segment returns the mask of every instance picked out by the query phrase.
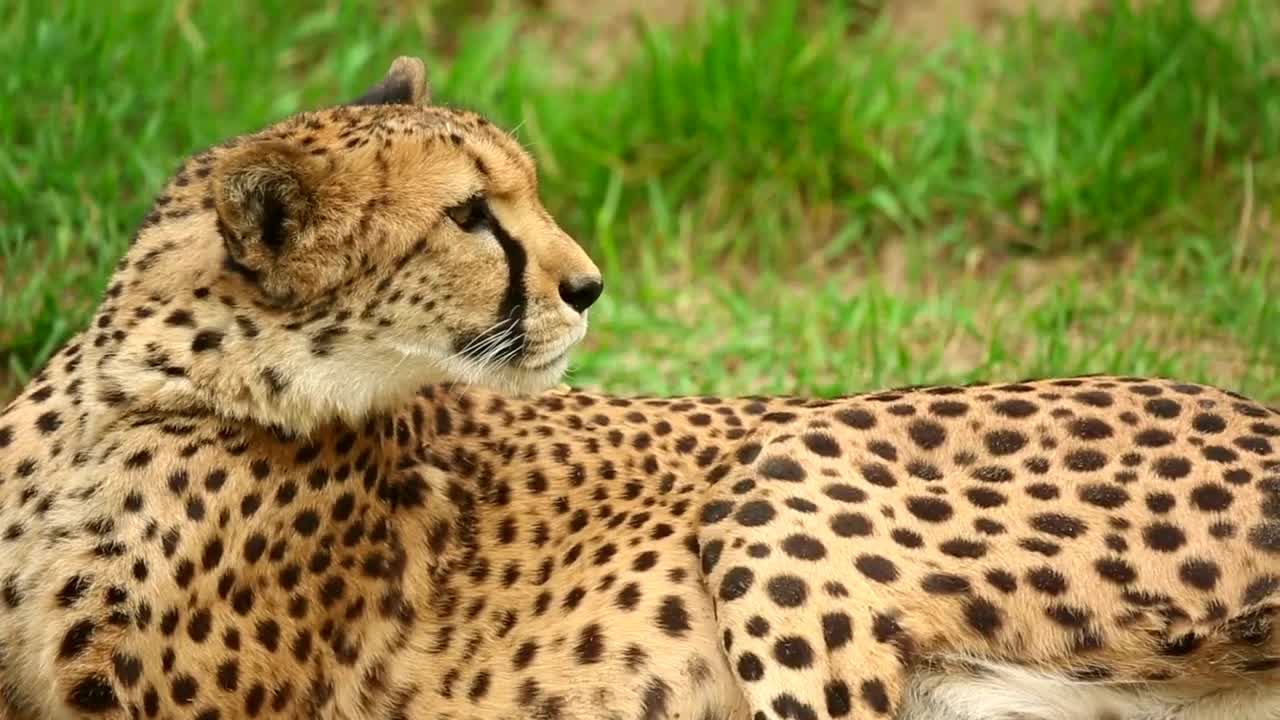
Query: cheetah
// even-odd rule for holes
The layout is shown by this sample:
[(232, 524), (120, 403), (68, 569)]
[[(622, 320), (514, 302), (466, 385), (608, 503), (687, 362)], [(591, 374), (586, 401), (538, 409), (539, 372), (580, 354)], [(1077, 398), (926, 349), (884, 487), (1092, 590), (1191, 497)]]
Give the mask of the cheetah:
[(831, 399), (607, 396), (557, 386), (603, 287), (600, 271), (539, 203), (535, 163), (513, 138), (477, 114), (432, 103), (421, 60), (398, 58), (382, 81), (351, 102), (300, 114), (193, 156), (178, 169), (142, 223), (87, 327), (66, 343), (0, 417), (0, 718), (168, 718), (781, 720), (1239, 720), (1280, 718), (1280, 641), (1272, 632), (1280, 582), (1280, 413), (1232, 392), (1171, 379), (1097, 376), (883, 390)]

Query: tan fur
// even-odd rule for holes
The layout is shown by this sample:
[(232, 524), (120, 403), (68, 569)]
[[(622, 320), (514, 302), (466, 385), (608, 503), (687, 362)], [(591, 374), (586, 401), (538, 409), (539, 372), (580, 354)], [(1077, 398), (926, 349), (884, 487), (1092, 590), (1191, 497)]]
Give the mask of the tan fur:
[[(65, 346), (0, 417), (0, 718), (364, 718), (729, 720), (893, 717), (903, 720), (1269, 720), (1278, 717), (1272, 618), (1280, 576), (1280, 416), (1236, 394), (1167, 380), (1102, 377), (886, 392), (827, 401), (780, 398), (625, 398), (556, 390), (568, 350), (582, 338), (599, 271), (539, 204), (534, 164), (512, 139), (474, 114), (430, 106), (421, 62), (402, 59), (355, 105), (306, 113), (193, 157), (166, 188), (116, 272), (91, 325)], [(473, 202), (486, 196), (490, 223)]]

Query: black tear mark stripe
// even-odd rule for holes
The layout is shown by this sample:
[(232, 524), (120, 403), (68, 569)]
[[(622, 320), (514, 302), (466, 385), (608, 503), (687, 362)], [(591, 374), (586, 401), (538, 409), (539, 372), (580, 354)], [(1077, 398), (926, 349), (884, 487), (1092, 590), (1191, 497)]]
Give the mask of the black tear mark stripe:
[[(508, 281), (502, 298), (497, 309), (496, 325), (493, 330), (478, 336), (466, 336), (457, 339), (456, 346), (462, 353), (478, 360), (488, 356), (503, 355), (519, 347), (517, 355), (523, 353), (525, 342), (524, 327), (527, 305), (526, 271), (528, 258), (524, 247), (517, 239), (510, 235), (494, 215), (489, 212), (487, 225), (502, 248), (508, 269)], [(495, 345), (484, 341), (494, 336), (506, 333), (506, 339)]]
[(514, 333), (523, 340), (523, 327), (526, 311), (527, 292), (525, 274), (527, 263), (527, 254), (522, 244), (508, 233), (495, 216), (492, 220), (492, 230), (502, 249), (508, 266), (508, 281), (504, 296), (498, 308), (498, 316), (500, 320), (515, 320)]

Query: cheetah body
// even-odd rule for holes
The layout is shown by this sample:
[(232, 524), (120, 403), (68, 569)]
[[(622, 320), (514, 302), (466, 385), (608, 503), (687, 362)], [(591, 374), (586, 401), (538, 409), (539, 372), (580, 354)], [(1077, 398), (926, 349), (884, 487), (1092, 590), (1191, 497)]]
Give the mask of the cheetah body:
[(385, 81), (352, 105), (303, 115), (194, 157), (167, 187), (114, 276), (92, 326), (64, 346), (0, 418), (0, 717), (25, 718), (601, 718), (897, 718), (901, 720), (1217, 720), (1280, 717), (1272, 618), (1280, 585), (1280, 417), (1251, 400), (1212, 388), (1158, 379), (1091, 377), (996, 385), (907, 389), (831, 400), (608, 397), (571, 391), (529, 395), (554, 383), (600, 289), (596, 268), (540, 207), (530, 160), (504, 135), (473, 114), (426, 106), (421, 64), (398, 61)]

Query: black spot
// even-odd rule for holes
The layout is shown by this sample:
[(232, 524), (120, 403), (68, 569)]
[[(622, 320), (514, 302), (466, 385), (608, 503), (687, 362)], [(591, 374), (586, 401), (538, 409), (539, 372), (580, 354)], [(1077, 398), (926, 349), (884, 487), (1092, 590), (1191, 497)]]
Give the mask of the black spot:
[(1033, 498), (1046, 501), (1057, 499), (1060, 494), (1058, 487), (1049, 483), (1042, 483), (1033, 483), (1026, 486), (1026, 493)]
[(1064, 538), (1075, 538), (1085, 533), (1088, 528), (1084, 521), (1075, 517), (1059, 513), (1043, 513), (1033, 516), (1030, 520), (1031, 527), (1036, 530), (1052, 536)]
[(939, 498), (927, 496), (914, 496), (907, 499), (907, 508), (910, 513), (918, 518), (927, 522), (936, 523), (946, 522), (953, 516), (953, 509), (947, 501)]
[(766, 591), (771, 600), (778, 606), (786, 608), (793, 608), (803, 606), (809, 592), (805, 581), (796, 575), (784, 574), (772, 577), (766, 585)]
[(1147, 510), (1150, 510), (1157, 515), (1164, 515), (1178, 505), (1178, 499), (1166, 492), (1155, 492), (1147, 494)]
[(1138, 572), (1127, 562), (1118, 558), (1101, 558), (1094, 562), (1095, 569), (1099, 576), (1108, 581), (1120, 585), (1126, 585), (1136, 580)]
[(1187, 476), (1191, 470), (1191, 465), (1189, 461), (1183, 457), (1171, 456), (1165, 456), (1157, 459), (1153, 464), (1153, 468), (1156, 474), (1160, 477), (1167, 480), (1176, 480)]
[(135, 470), (144, 468), (150, 464), (152, 457), (150, 451), (146, 450), (140, 450), (133, 453), (126, 458), (124, 464), (125, 469)]
[(802, 466), (792, 459), (781, 456), (770, 456), (763, 461), (760, 466), (760, 471), (763, 476), (770, 479), (792, 482), (801, 482), (806, 478), (806, 474)]
[(202, 643), (206, 640), (212, 629), (212, 617), (211, 612), (207, 609), (201, 609), (192, 614), (188, 622), (188, 633), (191, 639), (197, 643)]
[(195, 678), (189, 675), (183, 674), (174, 678), (171, 687), (171, 695), (174, 702), (179, 705), (185, 705), (193, 702), (198, 692), (199, 685)]
[(1198, 432), (1205, 434), (1218, 434), (1222, 432), (1226, 429), (1227, 425), (1225, 421), (1221, 416), (1210, 413), (1199, 413), (1193, 419), (1192, 427)]
[(888, 715), (891, 707), (887, 691), (882, 681), (878, 679), (872, 679), (861, 682), (861, 696), (864, 702), (875, 712), (882, 715)]
[(206, 351), (219, 349), (223, 340), (224, 336), (222, 332), (214, 330), (200, 330), (194, 337), (191, 348), (193, 352), (197, 353)]
[(990, 585), (1001, 592), (1007, 594), (1014, 593), (1017, 589), (1017, 580), (1012, 574), (1004, 570), (989, 570), (985, 575), (985, 578)]
[(1181, 413), (1181, 405), (1176, 401), (1166, 398), (1154, 398), (1147, 401), (1144, 406), (1148, 413), (1160, 418), (1167, 419), (1175, 418)]
[(109, 679), (101, 675), (92, 675), (81, 679), (68, 692), (67, 703), (76, 709), (87, 713), (100, 714), (117, 709), (119, 704)]
[(1007, 499), (1005, 495), (997, 491), (982, 487), (976, 487), (965, 490), (965, 497), (976, 507), (984, 509), (999, 507), (1007, 503)]
[(934, 401), (929, 405), (928, 410), (931, 414), (949, 418), (960, 417), (967, 413), (969, 406), (962, 402), (952, 400)]
[(1166, 446), (1174, 442), (1174, 437), (1170, 432), (1154, 428), (1140, 431), (1135, 437), (1135, 442), (1138, 446), (1143, 447), (1153, 448)]
[[(714, 569), (718, 563), (723, 551), (724, 545), (722, 541), (718, 540), (713, 540), (702, 545), (701, 550), (701, 568), (704, 575), (709, 575)], [(637, 557), (633, 567), (639, 562), (640, 557), (647, 556), (652, 556), (656, 564), (656, 552), (648, 551)]]
[(601, 627), (596, 622), (586, 626), (580, 631), (578, 640), (575, 646), (575, 657), (580, 664), (592, 664), (600, 662), (604, 649), (604, 639)]
[[(813, 707), (801, 701), (790, 693), (783, 693), (774, 697), (770, 705), (782, 720), (818, 720), (817, 715)], [(763, 713), (756, 713), (762, 716)]]
[(1265, 438), (1257, 436), (1243, 436), (1235, 439), (1232, 443), (1237, 447), (1248, 452), (1258, 455), (1270, 455), (1273, 451), (1272, 447), (1269, 441)]
[(1089, 610), (1059, 603), (1046, 607), (1046, 616), (1063, 627), (1072, 628), (1082, 628), (1088, 624), (1091, 614)]
[(255, 628), (255, 637), (259, 644), (263, 646), (267, 651), (274, 653), (278, 648), (279, 644), (280, 628), (276, 621), (269, 619), (259, 620)]
[(831, 530), (840, 537), (867, 536), (871, 534), (873, 530), (872, 522), (864, 515), (860, 513), (839, 513), (831, 517), (830, 524)]
[(805, 434), (802, 439), (806, 447), (815, 454), (823, 457), (836, 458), (841, 456), (841, 451), (839, 446), (830, 434), (822, 432), (811, 432)]
[(823, 559), (826, 555), (826, 548), (817, 538), (806, 534), (793, 534), (785, 538), (781, 545), (783, 552), (792, 558), (809, 561), (815, 561)]
[(1221, 571), (1218, 565), (1210, 560), (1195, 558), (1184, 561), (1179, 567), (1179, 578), (1187, 585), (1202, 591), (1210, 591), (1215, 588), (1221, 575)]
[(1242, 468), (1234, 468), (1224, 472), (1223, 479), (1227, 482), (1234, 485), (1245, 485), (1252, 481), (1252, 475), (1249, 471)]
[(986, 465), (975, 468), (971, 471), (971, 475), (976, 479), (984, 482), (993, 483), (1007, 483), (1012, 481), (1014, 477), (1012, 471), (1005, 467), (997, 465)]
[(882, 463), (869, 463), (864, 465), (860, 469), (861, 473), (866, 481), (871, 484), (881, 487), (891, 488), (897, 486), (897, 480), (890, 469)]
[(907, 471), (911, 476), (928, 481), (934, 481), (941, 480), (943, 476), (942, 472), (935, 465), (919, 460), (913, 460), (907, 464)]
[(681, 637), (689, 631), (691, 627), (689, 614), (680, 598), (676, 596), (667, 596), (663, 600), (658, 612), (658, 626), (668, 635), (675, 637)]
[(87, 649), (95, 632), (95, 624), (89, 620), (80, 620), (72, 625), (65, 634), (59, 648), (59, 660), (66, 660), (76, 657)]
[(918, 532), (903, 528), (895, 528), (890, 534), (895, 543), (905, 548), (912, 549), (916, 549), (922, 547), (924, 542), (922, 537)]
[(219, 665), (216, 672), (217, 682), (218, 686), (223, 690), (228, 692), (232, 692), (236, 690), (238, 686), (239, 672), (239, 666), (237, 661), (233, 659), (224, 662)]
[(768, 523), (775, 517), (776, 512), (771, 504), (762, 500), (755, 500), (742, 504), (735, 516), (735, 520), (741, 525), (748, 527), (758, 527)]
[(118, 651), (113, 654), (113, 667), (117, 679), (124, 688), (132, 688), (136, 686), (141, 677), (143, 667), (140, 659), (135, 656)]
[(1090, 449), (1077, 449), (1068, 453), (1065, 458), (1065, 464), (1068, 469), (1077, 472), (1092, 472), (1102, 469), (1107, 463), (1107, 458), (1103, 453)]
[(1121, 507), (1129, 501), (1130, 495), (1124, 488), (1117, 485), (1104, 483), (1094, 483), (1082, 486), (1079, 491), (1079, 497), (1082, 501), (1091, 505), (1105, 509), (1115, 509)]
[(704, 505), (701, 512), (700, 517), (702, 523), (707, 525), (714, 524), (729, 516), (734, 507), (733, 503), (728, 501), (712, 501)]
[(844, 409), (839, 411), (835, 415), (836, 419), (844, 424), (856, 429), (865, 430), (873, 428), (876, 424), (876, 420), (873, 414), (863, 409)]
[(55, 411), (47, 411), (39, 416), (36, 421), (37, 429), (43, 434), (50, 434), (58, 430), (62, 426), (62, 421), (59, 414)]
[(782, 636), (775, 642), (773, 650), (774, 659), (785, 667), (793, 669), (805, 669), (811, 667), (814, 659), (812, 647), (802, 636)]
[(961, 539), (951, 539), (943, 542), (939, 545), (939, 550), (945, 555), (952, 557), (966, 559), (976, 559), (985, 556), (988, 547), (984, 542)]
[(785, 505), (789, 508), (798, 512), (809, 514), (817, 512), (818, 508), (816, 504), (806, 499), (793, 497), (786, 500)]
[(919, 419), (913, 421), (908, 427), (908, 435), (921, 449), (932, 450), (937, 448), (946, 442), (946, 433), (941, 424), (928, 420)]
[(1042, 593), (1051, 596), (1062, 595), (1067, 589), (1067, 579), (1060, 572), (1048, 567), (1034, 568), (1027, 572), (1026, 580), (1033, 588)]
[(1075, 394), (1071, 397), (1079, 402), (1086, 405), (1094, 407), (1110, 407), (1114, 402), (1112, 396), (1108, 393), (1101, 391), (1083, 391)]
[(823, 638), (827, 649), (834, 650), (844, 646), (852, 640), (852, 623), (848, 614), (844, 612), (831, 612), (822, 617)]
[(895, 564), (887, 558), (879, 555), (863, 554), (855, 562), (855, 566), (862, 575), (874, 581), (887, 584), (895, 582), (898, 578), (899, 572)]
[(1229, 539), (1235, 537), (1237, 528), (1233, 523), (1226, 521), (1219, 521), (1212, 524), (1209, 529), (1210, 535), (1217, 539)]
[(867, 498), (866, 492), (853, 486), (843, 483), (835, 483), (825, 487), (823, 491), (829, 498), (842, 502), (854, 504), (864, 502)]
[(966, 578), (956, 575), (947, 573), (930, 573), (921, 580), (921, 588), (927, 593), (932, 594), (943, 595), (967, 593), (972, 586)]
[(1268, 553), (1280, 553), (1280, 522), (1268, 521), (1256, 525), (1249, 530), (1248, 539), (1253, 546)]
[(737, 667), (737, 672), (740, 679), (747, 682), (756, 682), (763, 678), (764, 674), (764, 666), (759, 657), (749, 652), (747, 652), (738, 658)]
[(979, 517), (975, 519), (973, 524), (976, 531), (985, 535), (996, 536), (1004, 534), (1007, 528), (1002, 524), (996, 521), (986, 518)]
[(993, 407), (996, 413), (1002, 416), (1017, 419), (1025, 418), (1036, 413), (1038, 410), (1037, 406), (1028, 401), (1020, 399), (1010, 399), (997, 402)]
[(891, 443), (881, 440), (874, 440), (867, 443), (867, 448), (875, 455), (891, 462), (896, 462), (898, 459), (898, 453), (896, 447)]
[(837, 680), (827, 682), (824, 688), (824, 693), (827, 711), (828, 715), (834, 718), (845, 717), (852, 711), (852, 702), (848, 686), (845, 682)]
[(965, 607), (965, 616), (970, 627), (984, 637), (992, 637), (999, 631), (1003, 623), (1002, 615), (999, 609), (989, 601), (979, 597), (975, 597), (968, 602)]
[(1023, 433), (1013, 430), (996, 430), (986, 434), (983, 439), (987, 450), (992, 454), (998, 456), (1008, 455), (1016, 453), (1026, 446), (1028, 439)]
[(668, 717), (668, 696), (670, 689), (666, 683), (657, 678), (653, 678), (646, 687), (642, 699), (639, 716), (640, 720), (661, 720)]
[(747, 465), (755, 461), (761, 450), (760, 444), (752, 442), (742, 445), (735, 454), (736, 459), (740, 464)]
[(300, 513), (296, 516), (293, 524), (294, 530), (298, 532), (302, 537), (309, 537), (315, 533), (319, 527), (320, 521), (319, 515), (315, 511), (307, 510)]
[(1092, 417), (1083, 417), (1071, 421), (1068, 426), (1069, 433), (1075, 438), (1086, 441), (1094, 441), (1109, 438), (1114, 434), (1112, 427), (1103, 420)]
[[(1175, 552), (1186, 543), (1186, 535), (1179, 527), (1162, 522), (1149, 525), (1143, 531), (1143, 538), (1146, 545), (1153, 550), (1166, 553)], [(1280, 541), (1280, 532), (1277, 533), (1277, 540)], [(1280, 525), (1276, 529), (1280, 531)]]
[(1226, 464), (1235, 462), (1239, 457), (1238, 453), (1231, 449), (1218, 445), (1208, 445), (1202, 448), (1201, 453), (1206, 459), (1217, 463)]

